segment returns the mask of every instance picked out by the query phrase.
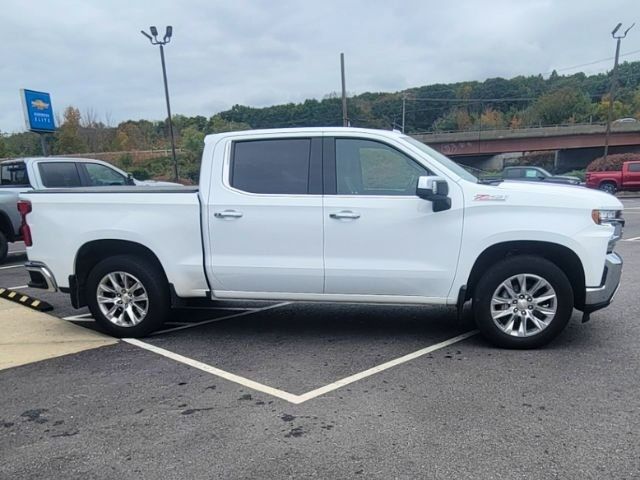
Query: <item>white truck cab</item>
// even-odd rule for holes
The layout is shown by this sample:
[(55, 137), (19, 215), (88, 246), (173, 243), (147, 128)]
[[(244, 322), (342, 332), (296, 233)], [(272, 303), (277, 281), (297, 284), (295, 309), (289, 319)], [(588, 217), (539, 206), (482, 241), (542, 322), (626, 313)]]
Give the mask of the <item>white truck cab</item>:
[[(87, 304), (103, 327), (114, 335), (145, 335), (161, 325), (171, 305), (178, 305), (192, 298), (402, 303), (451, 305), (461, 309), (466, 301), (472, 299), (476, 321), (483, 334), (497, 345), (520, 348), (537, 347), (551, 340), (566, 326), (574, 307), (588, 314), (609, 304), (619, 283), (623, 260), (612, 250), (622, 231), (621, 203), (611, 195), (573, 186), (508, 183), (483, 184), (448, 158), (410, 137), (397, 132), (350, 128), (306, 128), (232, 132), (206, 137), (199, 189), (80, 189), (24, 193), (24, 216), (34, 242), (27, 248), (33, 285), (70, 292), (75, 307)], [(60, 219), (72, 210), (77, 221), (64, 231), (59, 227)]]

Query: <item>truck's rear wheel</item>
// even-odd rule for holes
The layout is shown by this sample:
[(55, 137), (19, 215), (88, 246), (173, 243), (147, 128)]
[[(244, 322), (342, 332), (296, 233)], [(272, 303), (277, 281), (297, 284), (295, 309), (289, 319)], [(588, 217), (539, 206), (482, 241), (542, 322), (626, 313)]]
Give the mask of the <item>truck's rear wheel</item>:
[(169, 312), (169, 294), (163, 272), (152, 262), (146, 259), (129, 255), (118, 255), (99, 262), (90, 272), (86, 284), (86, 296), (89, 308), (95, 319), (104, 330), (117, 337), (139, 337), (147, 335), (162, 326)]
[(616, 193), (617, 189), (616, 184), (612, 182), (604, 182), (599, 185), (599, 189), (607, 193), (612, 194), (612, 195)]
[(574, 303), (573, 291), (570, 283), (563, 271), (554, 264), (541, 257), (530, 255), (520, 255), (506, 258), (487, 270), (475, 289), (473, 303), (476, 322), (482, 334), (491, 342), (497, 346), (507, 348), (535, 348), (544, 345), (553, 339), (565, 328), (572, 314)]

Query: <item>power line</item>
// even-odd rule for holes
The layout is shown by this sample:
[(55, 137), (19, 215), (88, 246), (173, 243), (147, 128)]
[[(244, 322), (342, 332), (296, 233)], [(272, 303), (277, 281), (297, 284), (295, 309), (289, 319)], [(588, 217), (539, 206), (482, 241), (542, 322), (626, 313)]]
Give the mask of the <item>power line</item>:
[[(581, 67), (588, 66), (600, 63), (607, 61), (614, 60), (615, 57), (609, 57), (582, 64), (576, 65), (570, 67), (566, 67), (555, 69), (551, 71), (545, 73), (544, 75), (553, 73), (553, 71), (563, 71), (570, 70)], [(635, 51), (628, 52), (624, 54), (620, 55), (620, 57), (624, 57), (638, 53), (640, 53), (640, 50), (633, 50)]]

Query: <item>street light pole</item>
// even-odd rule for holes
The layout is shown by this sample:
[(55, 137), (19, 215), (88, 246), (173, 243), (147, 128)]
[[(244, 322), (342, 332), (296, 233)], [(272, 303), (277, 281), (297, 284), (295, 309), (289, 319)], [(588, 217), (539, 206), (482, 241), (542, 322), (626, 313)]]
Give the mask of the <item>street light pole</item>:
[(347, 109), (346, 89), (345, 72), (344, 57), (344, 53), (340, 53), (341, 72), (341, 76), (342, 98), (342, 108), (343, 126), (348, 128), (349, 124)]
[(607, 158), (609, 147), (609, 141), (611, 130), (611, 126), (613, 114), (613, 108), (617, 86), (619, 58), (621, 39), (625, 38), (627, 34), (635, 24), (633, 24), (627, 29), (626, 29), (622, 35), (615, 35), (622, 25), (622, 23), (618, 23), (617, 25), (611, 33), (612, 37), (616, 40), (616, 47), (614, 65), (610, 89), (608, 110), (605, 136), (604, 153), (603, 155), (605, 162)]
[(164, 52), (164, 46), (170, 42), (172, 35), (172, 26), (167, 26), (165, 34), (162, 40), (157, 39), (158, 32), (156, 26), (150, 26), (151, 35), (142, 30), (141, 33), (148, 38), (152, 45), (159, 45), (164, 85), (166, 103), (170, 136), (174, 169), (174, 178), (177, 183), (179, 178), (178, 165), (176, 153), (175, 142), (170, 105), (168, 85)]

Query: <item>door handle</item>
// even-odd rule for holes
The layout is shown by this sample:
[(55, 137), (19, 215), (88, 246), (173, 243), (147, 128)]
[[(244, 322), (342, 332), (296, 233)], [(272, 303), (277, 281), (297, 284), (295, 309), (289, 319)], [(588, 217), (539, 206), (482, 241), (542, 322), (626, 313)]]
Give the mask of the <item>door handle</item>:
[(216, 212), (215, 211), (214, 216), (217, 218), (239, 218), (243, 216), (244, 215), (240, 212), (233, 210), (224, 210), (226, 211)]
[(352, 211), (345, 210), (335, 213), (331, 213), (329, 216), (334, 219), (356, 219), (360, 218), (360, 214), (354, 212)]

